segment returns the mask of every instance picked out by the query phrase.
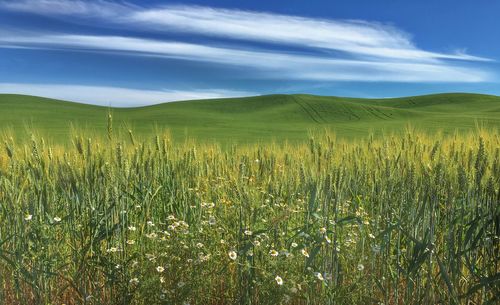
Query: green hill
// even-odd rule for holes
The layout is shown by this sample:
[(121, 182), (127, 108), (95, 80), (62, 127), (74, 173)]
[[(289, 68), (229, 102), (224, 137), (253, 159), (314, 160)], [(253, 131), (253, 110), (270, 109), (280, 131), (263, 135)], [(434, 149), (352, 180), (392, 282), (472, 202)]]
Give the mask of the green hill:
[[(175, 139), (191, 138), (207, 140), (250, 142), (287, 139), (292, 141), (305, 138), (309, 131), (331, 129), (340, 137), (349, 138), (365, 136), (369, 133), (398, 132), (410, 125), (418, 130), (434, 132), (441, 131), (448, 133), (472, 130), (477, 126), (498, 130), (500, 126), (500, 97), (474, 94), (460, 94), (456, 93), (385, 99), (366, 99), (301, 95), (272, 95), (252, 97), (175, 102), (136, 108), (112, 108), (115, 131), (132, 129), (136, 135), (150, 135), (154, 132), (169, 129)], [(72, 125), (94, 134), (106, 134), (107, 114), (110, 108), (29, 96), (0, 94), (0, 131), (12, 134), (19, 138), (25, 138), (34, 131), (40, 135), (58, 141), (67, 141)]]

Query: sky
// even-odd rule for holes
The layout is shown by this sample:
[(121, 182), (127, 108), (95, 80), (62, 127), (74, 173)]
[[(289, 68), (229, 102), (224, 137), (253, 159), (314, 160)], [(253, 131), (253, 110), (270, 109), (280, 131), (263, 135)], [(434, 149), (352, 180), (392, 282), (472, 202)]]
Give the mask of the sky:
[(33, 0), (0, 0), (0, 93), (28, 94), (108, 106), (124, 107), (141, 106), (170, 101), (272, 94), (292, 94), (296, 93), (373, 98), (408, 96), (444, 92), (468, 92), (500, 95), (500, 1), (478, 0), (421, 0), (417, 1), (389, 0), (329, 0), (221, 1), (195, 0), (191, 1)]

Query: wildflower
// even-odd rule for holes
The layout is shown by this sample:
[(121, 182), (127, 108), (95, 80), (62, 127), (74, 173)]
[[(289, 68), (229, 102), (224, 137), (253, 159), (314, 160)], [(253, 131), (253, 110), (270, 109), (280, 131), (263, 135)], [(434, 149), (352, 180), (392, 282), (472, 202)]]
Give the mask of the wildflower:
[(164, 271), (164, 267), (160, 266), (157, 266), (156, 268), (157, 272), (162, 273)]
[(129, 245), (131, 245), (135, 244), (135, 240), (127, 240), (127, 242), (125, 242)]
[(360, 264), (357, 265), (357, 269), (360, 271), (363, 271), (364, 269), (364, 265), (360, 263)]
[(281, 285), (279, 286), (283, 285), (283, 280), (280, 276), (276, 276), (275, 279), (278, 285)]
[(26, 214), (24, 218), (25, 221), (29, 221), (32, 220), (32, 215), (30, 214)]
[(57, 216), (53, 218), (54, 222), (58, 223), (59, 222), (62, 220), (60, 217)]
[(324, 281), (323, 275), (319, 272), (315, 272), (314, 275), (318, 280), (323, 281)]
[(169, 220), (175, 220), (175, 216), (171, 215), (170, 215), (166, 218)]
[(305, 248), (301, 250), (302, 255), (309, 258), (309, 254)]
[(139, 282), (138, 278), (133, 278), (129, 280), (129, 283), (132, 284), (138, 284)]
[(134, 226), (130, 226), (129, 225), (128, 230), (132, 231), (136, 231), (136, 227)]
[(368, 236), (369, 238), (374, 239), (375, 239), (375, 236), (371, 233), (369, 233)]
[(214, 208), (215, 206), (216, 205), (212, 202), (208, 203), (202, 202), (201, 205), (202, 208)]
[(118, 251), (119, 250), (115, 247), (112, 247), (106, 250), (108, 251), (106, 252), (110, 253), (114, 253)]
[(153, 239), (157, 237), (157, 234), (154, 232), (153, 232), (149, 234), (146, 234), (146, 237), (149, 238)]
[(254, 245), (257, 247), (261, 245), (259, 244), (261, 244), (259, 240), (254, 240)]
[(324, 227), (323, 227), (319, 229), (319, 231), (321, 234), (325, 234), (327, 231), (328, 230)]
[(277, 257), (279, 255), (278, 251), (277, 251), (273, 249), (271, 250), (270, 250), (269, 254), (274, 257)]
[(293, 242), (292, 241), (291, 246), (293, 248), (295, 248), (299, 245), (297, 243)]
[(154, 227), (154, 223), (151, 221), (147, 221), (147, 225), (152, 227), (153, 225)]
[(237, 253), (234, 251), (230, 251), (228, 254), (230, 259), (232, 260), (236, 260), (237, 256)]
[(205, 246), (201, 243), (197, 243), (196, 246), (198, 248), (202, 248)]
[(254, 233), (253, 232), (249, 230), (245, 230), (244, 233), (245, 235), (250, 236)]

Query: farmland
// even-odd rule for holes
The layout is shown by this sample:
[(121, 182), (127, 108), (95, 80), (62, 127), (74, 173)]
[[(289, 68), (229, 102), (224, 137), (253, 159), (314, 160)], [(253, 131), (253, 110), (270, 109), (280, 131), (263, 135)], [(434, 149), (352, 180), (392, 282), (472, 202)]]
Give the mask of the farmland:
[(20, 95), (0, 95), (0, 132), (14, 136), (17, 141), (29, 140), (33, 134), (55, 144), (70, 143), (74, 132), (84, 134), (88, 137), (101, 137), (107, 134), (107, 115), (111, 111), (115, 136), (124, 140), (128, 139), (130, 129), (138, 137), (149, 139), (168, 131), (173, 141), (181, 142), (191, 139), (197, 142), (217, 142), (225, 146), (237, 143), (241, 144), (297, 142), (307, 141), (311, 132), (330, 130), (340, 138), (354, 140), (371, 134), (378, 136), (395, 133), (402, 134), (408, 125), (418, 131), (434, 134), (440, 132), (450, 135), (469, 132), (480, 126), (497, 132), (500, 125), (500, 97), (484, 95), (455, 93), (388, 99), (364, 99), (299, 95), (277, 95), (211, 100), (176, 102), (136, 108), (109, 108)]
[[(20, 144), (15, 137), (5, 136), (0, 153), (0, 299), (6, 304), (435, 304), (495, 304), (499, 298), (500, 212), (500, 138), (496, 128), (441, 135), (404, 130), (394, 135), (357, 137), (354, 141), (328, 133), (312, 134), (309, 139), (286, 144), (267, 143), (222, 147), (219, 143), (179, 142), (163, 134), (142, 138), (133, 134), (120, 138), (111, 123), (118, 121), (112, 116), (100, 138), (77, 134), (68, 139), (69, 146), (54, 144), (34, 136)], [(445, 105), (421, 106), (436, 111)], [(463, 106), (472, 112), (481, 110), (473, 106)], [(404, 110), (393, 112), (393, 116), (403, 116)], [(105, 111), (88, 107), (89, 111)]]

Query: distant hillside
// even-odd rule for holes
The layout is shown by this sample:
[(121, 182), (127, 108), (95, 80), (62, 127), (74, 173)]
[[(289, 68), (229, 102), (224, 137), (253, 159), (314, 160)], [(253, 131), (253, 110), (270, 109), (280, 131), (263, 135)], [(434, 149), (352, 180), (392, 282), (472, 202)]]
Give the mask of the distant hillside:
[[(498, 130), (500, 126), (500, 97), (474, 94), (460, 94), (456, 93), (385, 99), (367, 99), (315, 96), (311, 95), (272, 95), (252, 97), (189, 101), (168, 103), (145, 107), (131, 108), (112, 108), (115, 130), (125, 130), (132, 129), (136, 135), (151, 136), (152, 132), (169, 129), (175, 139), (191, 138), (208, 140), (248, 142), (275, 140), (293, 140), (306, 138), (308, 131), (329, 128), (340, 137), (352, 138), (366, 135), (370, 132), (377, 134), (384, 132), (398, 132), (410, 125), (420, 130), (449, 132), (473, 130), (477, 126)], [(72, 125), (85, 130), (92, 134), (105, 134), (109, 108), (30, 96), (0, 94), (0, 132), (13, 133), (16, 137), (25, 138), (33, 131), (54, 141), (67, 141)]]

